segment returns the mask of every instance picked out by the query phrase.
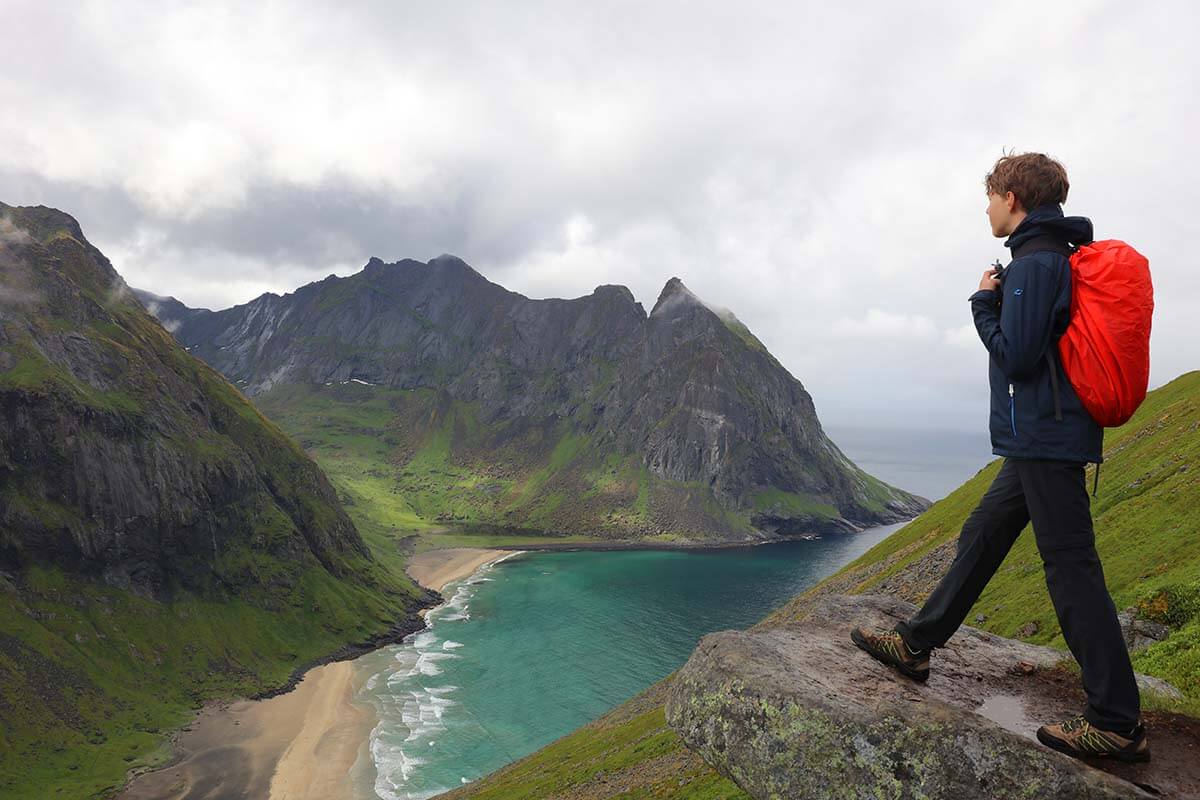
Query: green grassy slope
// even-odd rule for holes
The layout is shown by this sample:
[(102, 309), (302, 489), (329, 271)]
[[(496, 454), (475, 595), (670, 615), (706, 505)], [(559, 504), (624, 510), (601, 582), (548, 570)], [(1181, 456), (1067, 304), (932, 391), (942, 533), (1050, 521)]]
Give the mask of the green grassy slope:
[[(1134, 418), (1122, 428), (1108, 431), (1099, 494), (1093, 501), (1097, 540), (1110, 590), (1119, 608), (1138, 604), (1144, 615), (1172, 625), (1170, 638), (1133, 655), (1136, 670), (1167, 679), (1186, 694), (1182, 702), (1144, 696), (1144, 704), (1200, 716), (1200, 372), (1191, 372), (1152, 392)], [(445, 798), (633, 797), (676, 798), (746, 797), (708, 768), (688, 760), (691, 754), (666, 724), (661, 707), (671, 675), (596, 721), (485, 778), (447, 794)], [(775, 611), (754, 627), (780, 626), (805, 616), (814, 598), (825, 593), (893, 593), (918, 603), (935, 586), (963, 522), (1000, 466), (996, 461), (927, 512), (835, 574)], [(1038, 622), (1040, 631), (1027, 640), (1066, 649), (1048, 596), (1031, 531), (1026, 531), (967, 619), (974, 625), (1011, 638), (1026, 622)], [(658, 767), (673, 760), (693, 767), (671, 776)]]
[(20, 594), (0, 586), (0, 718), (0, 798), (101, 797), (122, 784), (127, 770), (159, 764), (166, 756), (165, 734), (186, 723), (204, 700), (252, 695), (285, 684), (295, 668), (388, 630), (405, 600), (372, 587), (337, 579), (323, 569), (307, 569), (291, 587), (219, 601), (184, 593), (166, 604), (74, 578), (58, 570), (37, 568), (27, 574)]
[[(1098, 494), (1092, 502), (1098, 548), (1104, 565), (1107, 586), (1118, 608), (1141, 606), (1143, 614), (1176, 627), (1169, 640), (1134, 654), (1135, 669), (1165, 678), (1186, 693), (1194, 704), (1200, 699), (1200, 372), (1191, 372), (1152, 392), (1133, 419), (1123, 427), (1108, 432)], [(919, 603), (936, 584), (942, 570), (929, 570), (930, 563), (948, 563), (961, 525), (1000, 467), (996, 461), (925, 514), (823, 583), (823, 590), (835, 583), (854, 593), (891, 593)], [(1013, 638), (1027, 622), (1037, 623), (1038, 631), (1026, 640), (1066, 649), (1046, 589), (1032, 530), (1027, 528), (967, 618), (974, 624), (977, 614), (986, 617), (980, 627)], [(803, 595), (762, 621), (763, 625), (782, 624), (804, 611)]]
[[(543, 538), (536, 532), (549, 531), (556, 541), (596, 541), (598, 537), (618, 535), (667, 544), (700, 539), (703, 531), (751, 531), (749, 513), (738, 514), (720, 507), (700, 485), (657, 478), (635, 456), (603, 452), (564, 421), (515, 430), (509, 423), (489, 425), (479, 420), (475, 406), (426, 390), (395, 390), (349, 383), (331, 386), (281, 386), (256, 398), (257, 405), (306, 449), (329, 476), (362, 531), (421, 532), (422, 548), (463, 541), (462, 527), (492, 527), (512, 530), (507, 536), (477, 537), (481, 541), (513, 543)], [(776, 505), (801, 509), (815, 517), (837, 518), (837, 509), (813, 499), (777, 491), (760, 499), (763, 510)], [(461, 529), (450, 538), (435, 531), (447, 525)], [(555, 535), (564, 529), (581, 533)]]
[(529, 798), (689, 798), (693, 800), (750, 800), (734, 783), (714, 772), (702, 759), (686, 748), (665, 721), (664, 707), (668, 678), (586, 725), (538, 751), (464, 787), (438, 796), (440, 800), (461, 800), (472, 797), (481, 800), (525, 800)]
[[(407, 577), (395, 541), (370, 531), (364, 547), (319, 470), (298, 446), (210, 367), (191, 357), (117, 285), (106, 259), (87, 244), (73, 219), (51, 210), (0, 208), (0, 274), (6, 293), (0, 301), (0, 798), (87, 798), (108, 796), (131, 770), (162, 762), (166, 737), (207, 700), (257, 694), (283, 686), (297, 669), (351, 645), (387, 635), (399, 623), (420, 627), (413, 612), (430, 596)], [(80, 501), (72, 470), (83, 471), (85, 487), (119, 474), (124, 497), (97, 495)], [(139, 517), (102, 516), (121, 503), (156, 521), (137, 528)], [(156, 567), (160, 580), (139, 583), (138, 573)], [(122, 581), (123, 551), (135, 577)], [(101, 456), (81, 466), (79, 454)], [(70, 347), (86, 354), (72, 360)]]

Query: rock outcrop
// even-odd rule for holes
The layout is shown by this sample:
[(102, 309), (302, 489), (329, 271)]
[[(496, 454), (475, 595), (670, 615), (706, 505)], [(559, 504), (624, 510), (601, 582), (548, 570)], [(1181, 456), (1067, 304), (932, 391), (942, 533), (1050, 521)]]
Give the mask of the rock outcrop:
[(934, 652), (931, 679), (924, 685), (908, 681), (871, 659), (848, 640), (852, 624), (888, 628), (916, 611), (910, 603), (878, 596), (829, 595), (819, 599), (804, 620), (780, 627), (714, 633), (704, 637), (672, 684), (666, 706), (667, 719), (689, 747), (755, 798), (1132, 798), (1174, 794), (1181, 776), (1158, 775), (1155, 764), (1108, 766), (1113, 775), (1045, 748), (1032, 737), (1039, 723), (1077, 712), (1041, 677), (1052, 670), (1064, 654), (1048, 648), (1002, 638), (964, 626), (945, 647)]
[(1146, 648), (1158, 642), (1164, 641), (1170, 637), (1171, 629), (1167, 625), (1140, 617), (1136, 607), (1129, 607), (1117, 615), (1127, 647), (1132, 652)]
[[(401, 466), (431, 438), (449, 442), (448, 457), (461, 478), (429, 504), (435, 514), (481, 522), (621, 536), (670, 532), (697, 539), (747, 540), (844, 531), (911, 518), (928, 506), (922, 499), (884, 484), (858, 469), (823, 433), (810, 395), (731, 312), (707, 306), (676, 277), (667, 282), (649, 315), (626, 287), (606, 285), (575, 299), (529, 299), (491, 282), (455, 256), (442, 256), (429, 262), (372, 260), (355, 276), (327, 278), (282, 296), (269, 294), (223, 312), (190, 309), (173, 300), (142, 293), (143, 301), (192, 353), (204, 359), (280, 419), (298, 415), (279, 398), (297, 385), (321, 393), (321, 404), (338, 403), (340, 387), (357, 392), (348, 402), (360, 403), (367, 387), (389, 392), (401, 443), (387, 460)], [(443, 477), (424, 473), (398, 493), (412, 496)]]

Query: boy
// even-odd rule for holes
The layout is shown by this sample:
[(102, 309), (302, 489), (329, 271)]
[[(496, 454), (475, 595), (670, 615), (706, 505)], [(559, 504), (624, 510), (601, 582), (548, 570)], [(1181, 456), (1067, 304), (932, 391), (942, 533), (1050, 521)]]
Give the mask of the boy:
[(985, 179), (991, 230), (1013, 253), (1007, 269), (985, 271), (977, 291), (969, 298), (977, 331), (990, 356), (990, 429), (993, 453), (1005, 458), (1001, 470), (962, 528), (953, 564), (917, 614), (891, 631), (852, 630), (851, 637), (857, 646), (916, 681), (928, 679), (930, 650), (943, 646), (962, 622), (1026, 525), (1032, 522), (1049, 592), (1068, 647), (1080, 665), (1088, 704), (1082, 715), (1037, 730), (1040, 742), (1071, 756), (1111, 757), (1124, 761), (1147, 761), (1150, 755), (1140, 714), (1138, 687), (1096, 550), (1084, 473), (1085, 462), (1101, 463), (1103, 429), (1088, 415), (1056, 359), (1057, 341), (1068, 326), (1071, 296), (1070, 248), (1093, 241), (1091, 220), (1062, 215), (1069, 185), (1064, 166), (1043, 154), (1029, 153), (1001, 157)]

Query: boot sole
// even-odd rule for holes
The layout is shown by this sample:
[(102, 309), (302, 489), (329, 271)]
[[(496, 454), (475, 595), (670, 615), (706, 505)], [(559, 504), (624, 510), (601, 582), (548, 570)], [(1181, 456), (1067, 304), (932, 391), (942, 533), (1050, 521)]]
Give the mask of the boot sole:
[(1103, 758), (1111, 759), (1126, 763), (1140, 763), (1149, 762), (1151, 758), (1149, 750), (1141, 752), (1133, 752), (1116, 751), (1105, 753), (1097, 753), (1085, 752), (1073, 749), (1066, 743), (1054, 737), (1045, 735), (1040, 728), (1036, 733), (1038, 741), (1044, 745), (1056, 751), (1078, 759)]
[(865, 639), (861, 637), (856, 628), (852, 629), (850, 638), (855, 645), (883, 664), (893, 667), (910, 679), (920, 683), (926, 682), (929, 676), (929, 670), (916, 670), (900, 661), (889, 654), (873, 649)]

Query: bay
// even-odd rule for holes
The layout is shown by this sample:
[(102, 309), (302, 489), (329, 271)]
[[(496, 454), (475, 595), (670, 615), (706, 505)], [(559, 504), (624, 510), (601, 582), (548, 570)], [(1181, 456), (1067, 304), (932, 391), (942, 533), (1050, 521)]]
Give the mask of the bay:
[(446, 604), (428, 613), (429, 627), (398, 644), (360, 658), (355, 664), (365, 682), (356, 700), (373, 706), (380, 719), (370, 741), (375, 770), (363, 779), (362, 796), (397, 800), (429, 797), (478, 778), (578, 728), (670, 673), (684, 662), (702, 635), (715, 630), (747, 627), (900, 528), (895, 524), (862, 532), (755, 546), (686, 551), (604, 551), (526, 552), (485, 567), (464, 581), (445, 587)]

